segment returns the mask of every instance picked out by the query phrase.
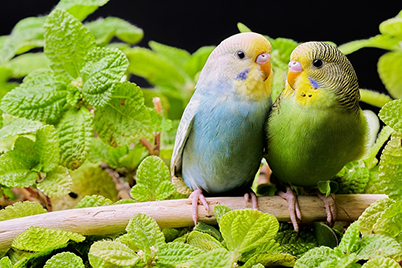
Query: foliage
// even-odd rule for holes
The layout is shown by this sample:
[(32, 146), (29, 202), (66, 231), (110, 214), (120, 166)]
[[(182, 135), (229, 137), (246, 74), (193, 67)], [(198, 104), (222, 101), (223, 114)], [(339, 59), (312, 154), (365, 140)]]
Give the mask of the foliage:
[[(175, 191), (166, 163), (170, 161), (178, 121), (195, 88), (200, 72), (214, 46), (203, 46), (193, 53), (153, 41), (149, 42), (149, 48), (135, 46), (144, 35), (141, 29), (119, 18), (109, 17), (89, 22), (83, 20), (98, 8), (106, 4), (109, 0), (61, 0), (49, 15), (24, 19), (17, 23), (9, 36), (0, 36), (0, 108), (3, 113), (0, 119), (0, 186), (3, 199), (12, 204), (0, 211), (0, 221), (48, 212), (43, 207), (56, 209), (80, 208), (137, 202), (162, 200), (184, 197)], [(320, 223), (303, 226), (297, 234), (288, 223), (278, 223), (275, 217), (253, 210), (232, 210), (223, 206), (214, 206), (219, 226), (211, 226), (201, 223), (193, 229), (161, 229), (153, 219), (143, 214), (133, 215), (123, 234), (89, 236), (53, 229), (32, 226), (16, 237), (10, 250), (1, 251), (0, 267), (169, 267), (268, 267), (272, 266), (301, 267), (396, 267), (402, 259), (401, 191), (399, 185), (402, 172), (402, 84), (400, 77), (401, 69), (402, 13), (380, 24), (380, 34), (369, 39), (350, 42), (339, 47), (346, 55), (366, 47), (374, 47), (388, 50), (378, 61), (378, 73), (390, 95), (361, 89), (361, 100), (381, 108), (379, 115), (367, 115), (372, 126), (366, 155), (361, 160), (347, 164), (333, 181), (320, 182), (319, 189), (327, 194), (338, 189), (338, 193), (384, 193), (391, 197), (372, 204), (342, 235), (343, 226), (330, 228)], [(284, 87), (290, 54), (299, 43), (289, 38), (273, 38), (266, 36), (272, 45), (271, 61), (274, 72), (272, 95), (274, 101)], [(146, 79), (152, 87), (143, 90), (131, 81), (132, 74)], [(14, 202), (27, 200), (27, 194), (34, 195), (38, 202)], [(252, 31), (240, 22), (237, 26), (241, 32)], [(379, 125), (378, 116), (385, 125), (377, 136)], [(118, 200), (122, 191), (128, 199)]]

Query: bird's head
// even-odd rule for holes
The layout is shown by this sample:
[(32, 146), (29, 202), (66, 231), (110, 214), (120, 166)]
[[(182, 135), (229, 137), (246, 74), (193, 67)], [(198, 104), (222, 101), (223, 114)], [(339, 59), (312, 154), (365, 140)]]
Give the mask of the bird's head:
[(271, 92), (272, 73), (271, 62), (271, 45), (266, 38), (259, 34), (250, 32), (248, 33), (240, 33), (232, 36), (221, 42), (211, 54), (206, 63), (200, 75), (198, 85), (210, 82), (217, 83), (215, 88), (219, 88), (220, 84), (230, 84), (237, 94), (241, 94), (253, 98), (270, 98)]
[(299, 104), (304, 104), (328, 107), (336, 103), (351, 109), (358, 107), (359, 95), (359, 88), (356, 75), (352, 65), (345, 55), (337, 48), (327, 43), (321, 42), (308, 42), (302, 44), (295, 48), (291, 55), (288, 69), (286, 88), (284, 92), (284, 96), (293, 96)]

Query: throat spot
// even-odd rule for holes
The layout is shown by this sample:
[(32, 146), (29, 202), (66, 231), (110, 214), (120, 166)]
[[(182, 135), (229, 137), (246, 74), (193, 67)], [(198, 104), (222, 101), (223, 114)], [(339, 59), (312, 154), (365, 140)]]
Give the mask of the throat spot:
[(237, 80), (241, 80), (242, 81), (246, 80), (250, 70), (249, 68), (247, 69), (246, 69), (242, 71), (237, 75), (235, 79)]
[(317, 81), (314, 80), (309, 77), (308, 80), (309, 78), (310, 83), (314, 89), (316, 89), (320, 88), (320, 86)]

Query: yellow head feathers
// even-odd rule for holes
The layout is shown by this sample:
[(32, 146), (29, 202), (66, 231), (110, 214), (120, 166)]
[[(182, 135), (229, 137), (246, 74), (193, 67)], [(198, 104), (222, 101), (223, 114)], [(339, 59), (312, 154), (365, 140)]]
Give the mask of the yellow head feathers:
[[(234, 83), (235, 93), (246, 95), (252, 98), (269, 97), (272, 79), (272, 72), (270, 60), (271, 45), (267, 39), (261, 35), (256, 33), (239, 33), (228, 38), (221, 42), (209, 57), (200, 75), (197, 88), (202, 84), (206, 84), (211, 81), (217, 81), (217, 83)], [(216, 87), (222, 86), (218, 84)]]

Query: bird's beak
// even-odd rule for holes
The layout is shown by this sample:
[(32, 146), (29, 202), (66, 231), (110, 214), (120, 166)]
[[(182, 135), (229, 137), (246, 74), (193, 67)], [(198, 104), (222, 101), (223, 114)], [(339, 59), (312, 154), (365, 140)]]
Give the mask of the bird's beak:
[(300, 75), (303, 70), (302, 66), (301, 66), (300, 62), (293, 60), (292, 59), (289, 63), (289, 68), (287, 76), (287, 80), (289, 85), (293, 88), (297, 77)]
[(269, 53), (264, 52), (264, 53), (259, 54), (256, 58), (255, 62), (259, 65), (264, 75), (263, 79), (264, 81), (268, 78), (270, 74), (272, 69), (271, 70), (270, 57), (271, 57)]

